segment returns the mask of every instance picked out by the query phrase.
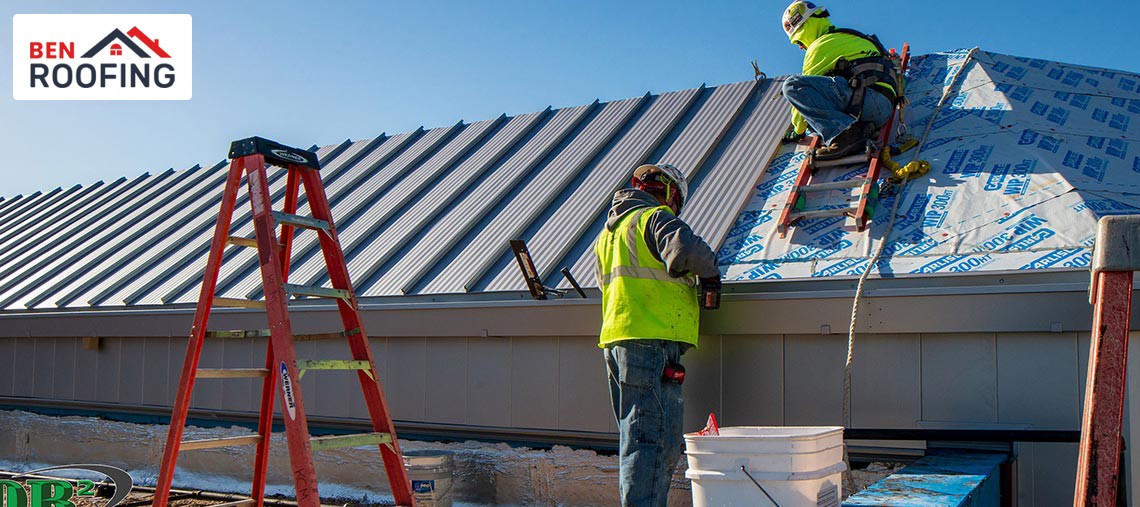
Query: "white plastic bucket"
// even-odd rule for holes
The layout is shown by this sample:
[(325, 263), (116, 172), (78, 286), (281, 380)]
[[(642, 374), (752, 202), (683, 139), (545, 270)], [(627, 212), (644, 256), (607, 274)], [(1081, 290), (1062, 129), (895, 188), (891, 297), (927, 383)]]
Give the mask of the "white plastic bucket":
[[(839, 506), (842, 473), (846, 468), (843, 458), (842, 427), (723, 427), (718, 436), (685, 435), (688, 470), (685, 476), (692, 480), (693, 507), (713, 507), (747, 505), (772, 506), (769, 496), (781, 507), (806, 506)], [(742, 467), (763, 487), (763, 491), (743, 472)]]
[(454, 472), (453, 453), (449, 451), (435, 450), (407, 451), (403, 457), (404, 463), (409, 475), (417, 505), (421, 507), (449, 507), (453, 504), (450, 495)]

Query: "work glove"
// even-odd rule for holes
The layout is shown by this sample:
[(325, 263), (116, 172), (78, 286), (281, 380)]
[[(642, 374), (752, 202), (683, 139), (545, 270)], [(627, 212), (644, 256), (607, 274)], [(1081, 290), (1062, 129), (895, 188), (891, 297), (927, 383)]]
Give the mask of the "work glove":
[(793, 143), (797, 143), (805, 137), (805, 134), (800, 133), (796, 133), (794, 126), (790, 126), (784, 135), (782, 139), (782, 143), (787, 144)]
[(719, 277), (712, 278), (700, 277), (701, 292), (701, 304), (705, 309), (714, 310), (719, 308), (720, 304), (720, 296), (722, 283)]

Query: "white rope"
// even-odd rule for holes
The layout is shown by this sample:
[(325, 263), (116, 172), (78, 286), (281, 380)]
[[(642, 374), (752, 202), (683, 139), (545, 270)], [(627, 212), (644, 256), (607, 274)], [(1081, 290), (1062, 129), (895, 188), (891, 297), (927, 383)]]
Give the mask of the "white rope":
[[(888, 225), (876, 250), (860, 277), (858, 281), (852, 307), (848, 337), (848, 345), (844, 371), (843, 402), (843, 428), (850, 428), (851, 379), (854, 354), (855, 334), (858, 311), (864, 285), (873, 267), (879, 260), (895, 223), (899, 206), (903, 199), (902, 190), (905, 186), (906, 182), (900, 184), (891, 212)], [(955, 77), (943, 94), (927, 124), (924, 132), (916, 147), (911, 162), (917, 161), (936, 118), (962, 76), (966, 73), (966, 68), (979, 48), (975, 47), (968, 53)], [(882, 149), (890, 149), (885, 145)]]

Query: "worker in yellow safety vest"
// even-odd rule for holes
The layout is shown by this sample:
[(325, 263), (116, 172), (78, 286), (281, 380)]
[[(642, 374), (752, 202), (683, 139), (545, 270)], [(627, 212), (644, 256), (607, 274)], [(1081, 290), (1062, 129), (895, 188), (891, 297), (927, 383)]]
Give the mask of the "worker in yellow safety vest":
[(831, 22), (827, 8), (809, 1), (797, 0), (790, 4), (783, 14), (783, 28), (790, 41), (805, 51), (802, 75), (787, 77), (783, 85), (783, 94), (793, 106), (792, 121), (784, 140), (793, 142), (803, 138), (809, 128), (813, 133), (822, 137), (823, 145), (816, 152), (816, 160), (827, 160), (845, 157), (864, 150), (867, 140), (887, 122), (897, 102), (896, 94), (898, 89), (894, 66), (877, 37), (849, 29), (835, 27)]
[[(596, 274), (602, 293), (603, 320), (599, 346), (604, 349), (612, 403), (619, 429), (620, 489), (623, 506), (665, 506), (674, 467), (681, 454), (684, 369), (679, 362), (682, 354), (697, 343), (699, 314), (698, 285), (708, 294), (719, 294), (720, 275), (712, 249), (677, 216), (690, 195), (684, 174), (672, 165), (662, 163), (641, 165), (632, 173), (632, 187), (615, 192), (605, 225), (595, 244)], [(720, 303), (709, 298), (706, 308), (714, 308)]]

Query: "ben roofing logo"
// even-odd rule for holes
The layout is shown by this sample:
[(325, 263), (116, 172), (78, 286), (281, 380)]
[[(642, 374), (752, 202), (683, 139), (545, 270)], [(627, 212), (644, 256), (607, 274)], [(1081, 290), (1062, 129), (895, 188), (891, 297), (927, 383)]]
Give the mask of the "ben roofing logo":
[(189, 14), (167, 15), (70, 15), (19, 14), (13, 17), (13, 95), (16, 100), (189, 100), (192, 95), (192, 18)]

